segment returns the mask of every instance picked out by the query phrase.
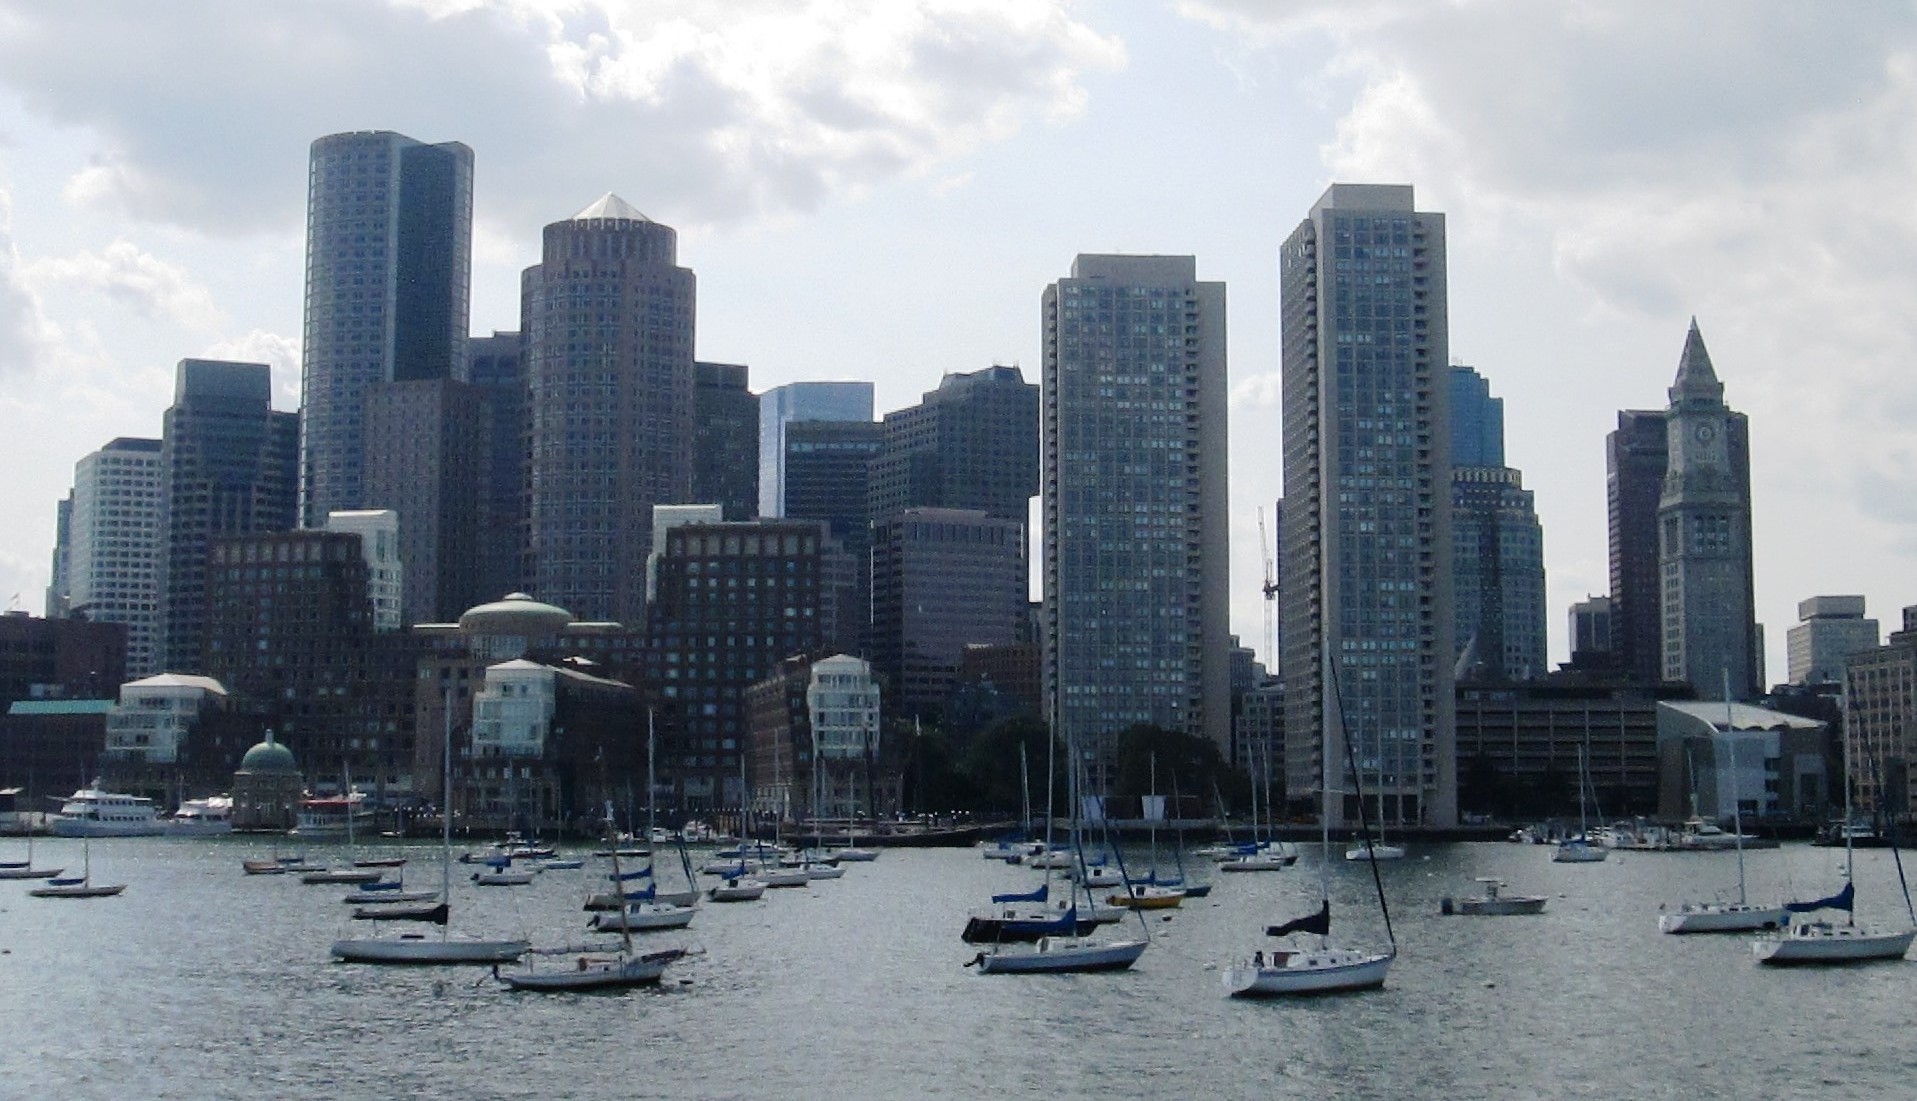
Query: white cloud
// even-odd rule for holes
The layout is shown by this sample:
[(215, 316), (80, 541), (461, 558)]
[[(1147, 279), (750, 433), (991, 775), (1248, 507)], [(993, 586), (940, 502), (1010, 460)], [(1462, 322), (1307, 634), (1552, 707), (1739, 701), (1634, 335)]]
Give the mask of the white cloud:
[(14, 385), (24, 376), (30, 377), (47, 362), (50, 350), (57, 340), (57, 332), (45, 317), (40, 303), (32, 288), (22, 276), (20, 259), (14, 244), (11, 223), (11, 199), (8, 191), (0, 190), (0, 379)]
[(226, 320), (207, 289), (182, 267), (157, 258), (124, 239), (115, 240), (99, 253), (83, 252), (69, 257), (41, 259), (27, 266), (27, 273), (36, 283), (95, 291), (147, 318), (167, 320), (191, 330), (217, 330)]

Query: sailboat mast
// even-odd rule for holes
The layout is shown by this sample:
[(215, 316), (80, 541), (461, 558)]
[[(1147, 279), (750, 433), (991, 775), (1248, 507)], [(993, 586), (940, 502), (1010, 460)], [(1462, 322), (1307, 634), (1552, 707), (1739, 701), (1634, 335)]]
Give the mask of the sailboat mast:
[(451, 803), (451, 753), (453, 690), (449, 683), (444, 694), (443, 740), (442, 751), (442, 788), (441, 799), (442, 821), (442, 878), (441, 903), (446, 905), (450, 901)]
[(652, 847), (655, 828), (655, 801), (656, 795), (654, 774), (655, 746), (653, 709), (648, 708), (647, 772), (648, 780), (648, 812), (646, 841), (648, 848)]
[(1727, 665), (1723, 671), (1723, 686), (1726, 709), (1726, 738), (1730, 755), (1730, 786), (1733, 808), (1734, 843), (1737, 851), (1739, 879), (1739, 903), (1743, 906), (1747, 902), (1744, 852), (1742, 842), (1741, 817), (1741, 798), (1738, 783), (1738, 744), (1735, 735), (1734, 715), (1730, 693), (1730, 679)]
[[(1852, 718), (1848, 711), (1848, 695), (1845, 699), (1844, 752), (1843, 758), (1844, 774), (1844, 812), (1842, 830), (1845, 841), (1845, 857), (1844, 872), (1847, 885), (1853, 883), (1853, 860), (1852, 799), (1851, 793), (1852, 781), (1851, 744), (1855, 729)], [(1855, 925), (1854, 908), (1847, 912), (1847, 923)]]
[[(1328, 907), (1329, 896), (1331, 788), (1331, 762), (1330, 744), (1332, 729), (1332, 707), (1342, 705), (1335, 694), (1336, 681), (1332, 674), (1332, 657), (1328, 646), (1324, 646), (1321, 698), (1321, 896)], [(1254, 840), (1256, 840), (1256, 831), (1254, 818)]]

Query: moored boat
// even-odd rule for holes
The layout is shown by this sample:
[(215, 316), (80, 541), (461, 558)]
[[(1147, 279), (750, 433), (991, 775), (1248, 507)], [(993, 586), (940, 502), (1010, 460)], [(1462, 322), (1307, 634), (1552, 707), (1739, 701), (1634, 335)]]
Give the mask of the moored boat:
[(64, 801), (50, 828), (56, 836), (85, 838), (154, 836), (162, 832), (152, 801), (144, 797), (103, 791), (96, 780), (94, 787), (77, 790)]

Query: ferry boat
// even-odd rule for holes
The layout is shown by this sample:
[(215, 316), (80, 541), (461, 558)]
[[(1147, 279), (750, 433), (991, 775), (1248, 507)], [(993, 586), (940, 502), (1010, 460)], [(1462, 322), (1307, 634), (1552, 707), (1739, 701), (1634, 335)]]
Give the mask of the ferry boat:
[(353, 791), (346, 795), (303, 798), (300, 802), (294, 835), (308, 840), (346, 839), (354, 830), (371, 826), (373, 811), (365, 805), (365, 792)]
[(174, 836), (213, 836), (233, 832), (232, 818), (233, 802), (230, 796), (219, 795), (183, 801), (172, 817), (164, 821), (165, 832)]
[(62, 837), (120, 837), (157, 835), (162, 832), (152, 801), (148, 798), (99, 790), (97, 780), (95, 786), (78, 790), (66, 799), (52, 823), (52, 833)]

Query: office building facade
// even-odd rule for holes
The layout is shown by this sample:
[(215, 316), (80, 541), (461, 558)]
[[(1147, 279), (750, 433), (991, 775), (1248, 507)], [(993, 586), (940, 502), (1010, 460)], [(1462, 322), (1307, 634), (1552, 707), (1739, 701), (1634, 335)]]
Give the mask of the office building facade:
[(1473, 679), (1526, 680), (1547, 672), (1545, 585), (1541, 529), (1531, 492), (1523, 488), (1521, 473), (1505, 464), (1502, 399), (1491, 396), (1489, 382), (1471, 367), (1454, 365), (1448, 370), (1451, 389), (1452, 505), (1454, 561), (1454, 642), (1460, 651), (1457, 666)]
[(377, 131), (333, 134), (312, 143), (309, 172), (300, 462), (301, 515), (305, 526), (318, 527), (329, 511), (385, 506), (366, 498), (360, 476), (365, 449), (364, 421), (371, 388), (378, 383), (464, 377), (469, 304), (473, 155), (459, 142), (428, 145), (396, 133)]
[(490, 600), (528, 586), (524, 565), (527, 530), (527, 456), (529, 445), (527, 388), (522, 333), (495, 331), (490, 336), (470, 338), (467, 380), (482, 393), (489, 424), (485, 431), (486, 459), (479, 489), (480, 527), (476, 554), (477, 590)]
[(759, 436), (758, 515), (766, 519), (786, 517), (786, 488), (787, 430), (790, 424), (801, 421), (873, 422), (873, 385), (866, 381), (804, 381), (773, 388), (759, 396)]
[(450, 378), (380, 383), (370, 388), (364, 423), (366, 450), (362, 479), (369, 499), (398, 514), (399, 554), (406, 575), (403, 614), (408, 623), (449, 621), (480, 601), (501, 595), (482, 586), (481, 538), (496, 526), (487, 511), (487, 477), (493, 425), (484, 390)]
[(1328, 775), (1337, 798), (1328, 801), (1335, 825), (1357, 821), (1361, 789), (1368, 822), (1449, 826), (1456, 822), (1450, 432), (1444, 217), (1416, 209), (1411, 186), (1333, 184), (1281, 249), (1284, 502), (1280, 541), (1287, 790), (1295, 800), (1319, 794)]
[(161, 498), (164, 491), (162, 440), (119, 437), (76, 463), (69, 534), (67, 614), (71, 617), (126, 626), (126, 676), (138, 678), (161, 672), (164, 658), (160, 634), (161, 579), (164, 544), (161, 525)]
[(523, 295), (530, 411), (529, 554), (535, 594), (585, 619), (644, 624), (646, 569), (654, 504), (691, 502), (693, 464), (695, 277), (676, 262), (676, 234), (609, 193), (574, 217), (545, 227), (542, 263), (526, 272)]
[(1150, 724), (1209, 739), (1224, 753), (1230, 748), (1226, 423), (1226, 297), (1223, 283), (1199, 281), (1191, 256), (1079, 255), (1069, 274), (1043, 294), (1042, 492), (1044, 525), (1044, 638), (1048, 707), (1053, 723), (1091, 763), (1093, 790), (1106, 790), (1118, 735), (1133, 725)]
[(956, 685), (959, 667), (969, 645), (1008, 646), (1014, 643), (1027, 606), (1024, 524), (976, 510), (909, 508), (874, 524), (872, 555), (872, 660), (887, 685), (895, 713), (909, 716), (938, 714)]
[(1879, 646), (1880, 630), (1877, 620), (1866, 617), (1865, 597), (1858, 595), (1845, 596), (1817, 596), (1798, 602), (1799, 623), (1787, 631), (1788, 673), (1789, 683), (1796, 685), (1830, 684), (1842, 682), (1845, 660), (1852, 655), (1872, 650)]
[(726, 521), (754, 520), (758, 514), (760, 398), (748, 389), (748, 368), (744, 365), (700, 361), (695, 363), (695, 445), (693, 480), (693, 499), (720, 504)]

